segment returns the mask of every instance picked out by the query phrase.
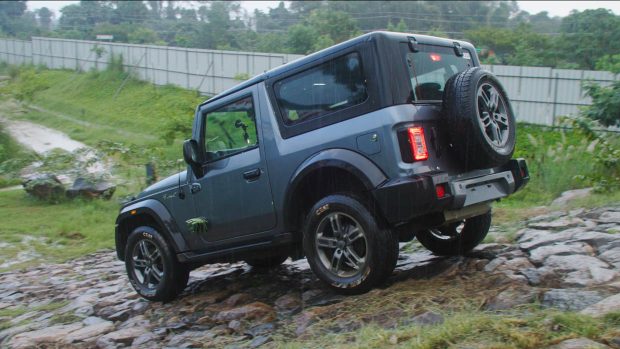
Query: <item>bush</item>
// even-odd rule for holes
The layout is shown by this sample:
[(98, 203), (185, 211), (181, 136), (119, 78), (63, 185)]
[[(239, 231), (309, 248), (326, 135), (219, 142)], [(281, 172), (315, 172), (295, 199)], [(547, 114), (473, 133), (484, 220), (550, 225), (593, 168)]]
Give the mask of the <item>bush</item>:
[(588, 83), (584, 85), (586, 94), (592, 98), (592, 105), (585, 107), (582, 111), (582, 115), (599, 122), (604, 126), (620, 126), (620, 81), (615, 81), (609, 87), (605, 87), (592, 83)]

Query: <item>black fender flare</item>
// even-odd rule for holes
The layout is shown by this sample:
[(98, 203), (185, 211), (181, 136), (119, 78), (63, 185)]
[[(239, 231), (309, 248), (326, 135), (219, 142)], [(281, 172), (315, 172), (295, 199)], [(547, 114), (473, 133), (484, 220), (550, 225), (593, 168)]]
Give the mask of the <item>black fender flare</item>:
[(124, 254), (125, 244), (130, 231), (123, 231), (122, 226), (133, 219), (147, 216), (150, 220), (155, 221), (162, 230), (161, 233), (171, 245), (171, 248), (177, 253), (188, 250), (187, 242), (181, 234), (175, 221), (170, 213), (162, 203), (154, 199), (149, 199), (137, 202), (129, 205), (122, 208), (116, 220), (115, 237), (116, 251), (119, 259), (124, 260)]
[(339, 148), (330, 149), (324, 150), (309, 157), (296, 169), (288, 183), (283, 205), (283, 213), (285, 228), (289, 231), (293, 226), (294, 219), (293, 215), (294, 207), (293, 203), (296, 190), (306, 177), (310, 175), (316, 170), (329, 167), (341, 169), (353, 175), (361, 181), (366, 190), (373, 190), (388, 179), (381, 169), (368, 158), (358, 153), (351, 150)]

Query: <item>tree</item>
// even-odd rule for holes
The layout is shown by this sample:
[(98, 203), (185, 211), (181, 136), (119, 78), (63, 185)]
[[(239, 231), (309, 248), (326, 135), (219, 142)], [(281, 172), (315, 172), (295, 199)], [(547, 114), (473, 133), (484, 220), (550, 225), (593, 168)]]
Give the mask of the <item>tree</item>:
[(592, 105), (589, 106), (583, 109), (583, 114), (588, 118), (599, 121), (603, 126), (620, 126), (620, 81), (614, 81), (611, 86), (605, 87), (595, 84), (586, 84), (584, 87), (587, 95), (592, 98)]
[(10, 35), (16, 35), (16, 28), (14, 27), (15, 23), (25, 12), (27, 7), (26, 5), (26, 1), (0, 1), (0, 29), (1, 31)]
[(53, 12), (51, 11), (46, 7), (43, 7), (35, 11), (39, 21), (39, 25), (45, 29), (46, 30), (50, 30), (51, 28), (51, 24), (53, 16)]
[(620, 17), (616, 16), (610, 10), (602, 9), (586, 10), (582, 12), (574, 11), (562, 20), (561, 30), (562, 34), (562, 45), (564, 57), (573, 61), (578, 64), (581, 68), (588, 69), (595, 69), (597, 61), (602, 53), (607, 53), (616, 54), (620, 52)]

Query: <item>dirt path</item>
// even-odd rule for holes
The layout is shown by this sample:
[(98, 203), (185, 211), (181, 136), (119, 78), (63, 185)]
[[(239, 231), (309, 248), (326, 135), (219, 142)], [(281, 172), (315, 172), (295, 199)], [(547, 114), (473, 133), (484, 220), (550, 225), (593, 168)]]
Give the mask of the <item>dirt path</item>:
[(37, 124), (31, 122), (19, 120), (10, 120), (0, 115), (0, 121), (5, 127), (13, 139), (28, 148), (40, 154), (47, 152), (55, 148), (59, 148), (71, 152), (81, 148), (88, 147), (83, 143), (79, 142), (72, 139), (62, 132)]

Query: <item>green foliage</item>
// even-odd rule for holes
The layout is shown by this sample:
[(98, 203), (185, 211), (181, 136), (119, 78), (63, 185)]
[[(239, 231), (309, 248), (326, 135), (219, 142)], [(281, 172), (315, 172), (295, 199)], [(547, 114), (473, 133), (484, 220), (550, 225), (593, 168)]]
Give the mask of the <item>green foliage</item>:
[(620, 81), (615, 81), (608, 87), (604, 87), (594, 83), (585, 83), (584, 88), (587, 95), (592, 98), (592, 104), (582, 109), (582, 114), (590, 119), (595, 120), (606, 126), (620, 126)]
[(9, 91), (15, 98), (21, 101), (31, 101), (36, 93), (44, 90), (50, 87), (49, 82), (44, 79), (33, 67), (26, 67), (20, 70), (15, 81), (12, 85)]
[(596, 61), (596, 67), (595, 65), (596, 70), (600, 70), (609, 71), (618, 74), (620, 73), (620, 54), (615, 54), (613, 55), (605, 55)]
[(588, 182), (594, 186), (595, 191), (600, 192), (608, 192), (620, 189), (620, 141), (616, 133), (607, 133), (596, 130), (601, 130), (601, 125), (595, 121), (584, 117), (566, 119), (565, 122), (593, 144), (595, 144), (592, 159), (596, 165), (592, 170), (579, 175), (579, 178)]
[(35, 159), (32, 154), (23, 149), (23, 147), (11, 138), (7, 132), (3, 128), (0, 124), (0, 188), (13, 185), (17, 185), (21, 182), (19, 178), (19, 171), (24, 167), (31, 163)]

